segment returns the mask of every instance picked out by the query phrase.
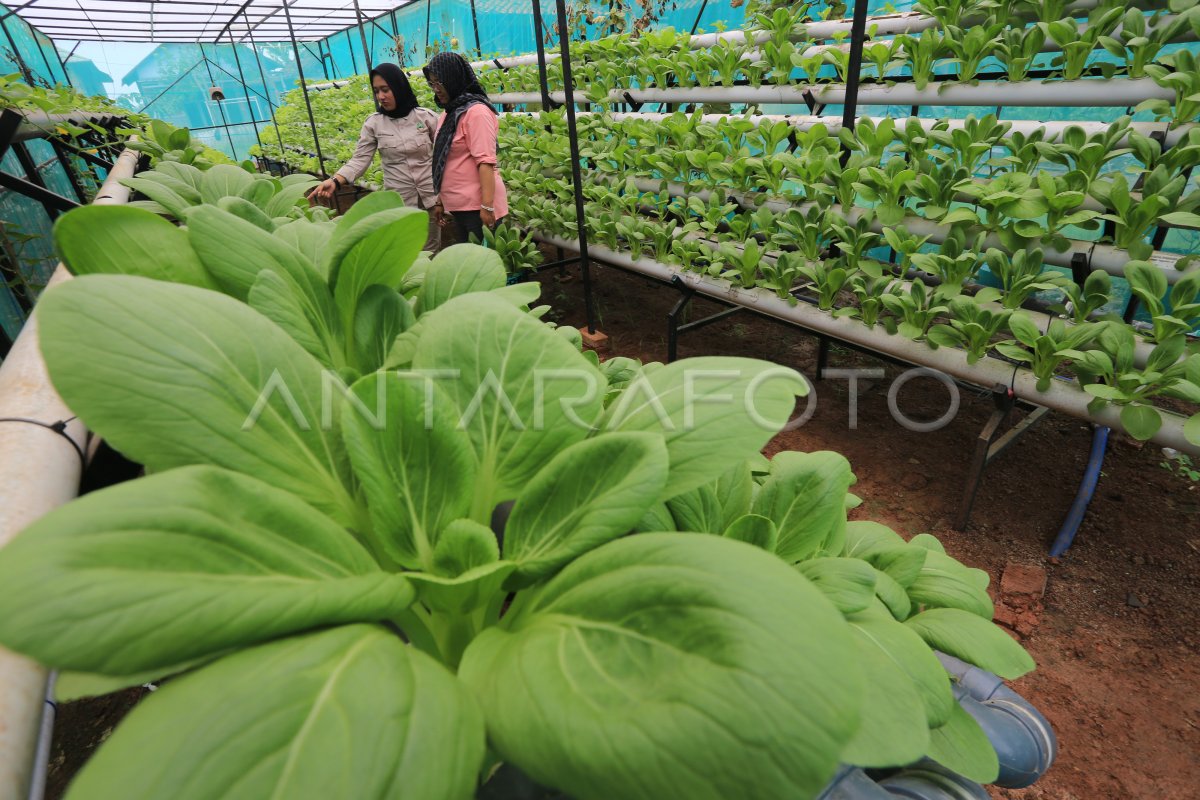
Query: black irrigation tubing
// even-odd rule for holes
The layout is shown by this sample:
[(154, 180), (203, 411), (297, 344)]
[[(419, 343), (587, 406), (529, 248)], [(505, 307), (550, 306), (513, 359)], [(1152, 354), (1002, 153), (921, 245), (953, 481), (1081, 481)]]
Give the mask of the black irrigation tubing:
[(87, 459), (83, 447), (72, 438), (66, 431), (67, 425), (77, 417), (72, 417), (52, 423), (47, 423), (39, 420), (17, 417), (1, 417), (0, 423), (6, 422), (13, 423), (28, 424), (47, 429), (57, 434), (69, 442), (78, 455), (80, 460), (81, 471), (85, 470)]

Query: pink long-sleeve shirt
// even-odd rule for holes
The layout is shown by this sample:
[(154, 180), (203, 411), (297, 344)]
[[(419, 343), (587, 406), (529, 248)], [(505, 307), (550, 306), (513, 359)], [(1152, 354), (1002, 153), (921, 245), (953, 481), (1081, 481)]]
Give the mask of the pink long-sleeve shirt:
[[(506, 190), (497, 165), (497, 143), (498, 117), (481, 103), (469, 107), (460, 119), (452, 141), (439, 195), (446, 211), (477, 211), (482, 206), (478, 167), (484, 163), (495, 166), (495, 191), (493, 204), (497, 220), (508, 214)], [(438, 119), (439, 131), (447, 116), (444, 112)]]

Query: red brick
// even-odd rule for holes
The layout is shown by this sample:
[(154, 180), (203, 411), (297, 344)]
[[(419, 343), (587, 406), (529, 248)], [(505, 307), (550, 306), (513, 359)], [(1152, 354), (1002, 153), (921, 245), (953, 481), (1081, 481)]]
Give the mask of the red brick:
[(995, 606), (994, 622), (1009, 628), (1015, 628), (1018, 620), (1017, 614), (1007, 607), (1002, 605)]
[(1003, 597), (1017, 596), (1039, 600), (1044, 596), (1047, 580), (1047, 572), (1039, 566), (1020, 564), (1010, 562), (1005, 566), (1001, 580), (1000, 592)]
[(582, 327), (579, 329), (582, 335), (584, 347), (598, 352), (608, 352), (610, 345), (608, 336), (602, 332), (598, 330), (593, 333), (588, 331), (587, 327)]

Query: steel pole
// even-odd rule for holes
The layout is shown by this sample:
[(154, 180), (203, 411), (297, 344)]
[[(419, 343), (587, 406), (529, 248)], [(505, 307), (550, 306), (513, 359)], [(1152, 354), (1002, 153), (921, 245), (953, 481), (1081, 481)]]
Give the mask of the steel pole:
[(317, 157), (320, 176), (324, 178), (328, 177), (325, 168), (314, 117), (302, 66), (298, 43), (295, 37), (294, 28), (287, 0), (284, 0), (283, 7), (295, 58), (301, 88), (303, 93)]
[[(581, 156), (579, 149), (570, 56), (570, 47), (564, 0), (556, 0), (559, 34), (559, 41), (563, 73), (567, 122), (571, 156), (579, 246), (580, 261), (584, 290), (588, 333), (595, 333), (595, 318), (594, 299), (592, 295), (586, 226), (585, 205), (582, 184)], [(538, 0), (534, 0), (535, 12), (540, 9)]]
[[(868, 14), (868, 0), (855, 0), (853, 19), (851, 29), (851, 44), (842, 121), (843, 127), (852, 130), (856, 122), (858, 94), (863, 50), (865, 37), (865, 27)], [(844, 144), (840, 161), (844, 167), (850, 158), (849, 148)]]
[(265, 75), (257, 49), (254, 40), (252, 27), (246, 17), (247, 32), (255, 58), (263, 88), (263, 92), (267, 99), (269, 115), (270, 115), (273, 129), (276, 135), (280, 150), (280, 156), (283, 157), (284, 153), (284, 149), (282, 140), (278, 125), (274, 114), (275, 106), (270, 98), (271, 92), (266, 82)]
[(233, 37), (232, 29), (231, 27), (227, 29), (229, 35), (230, 45), (234, 56), (247, 105), (247, 111), (254, 128), (256, 141), (260, 149), (262, 144), (258, 128), (258, 119), (252, 107), (250, 95), (237, 50), (237, 45)]
[(358, 0), (354, 0), (353, 4), (359, 29), (364, 54), (365, 64), (364, 72), (369, 72), (372, 67), (373, 61), (371, 51), (368, 45), (363, 19)]
[[(221, 100), (214, 100), (217, 104), (223, 127), (226, 133), (233, 156), (234, 161), (238, 160), (237, 152), (228, 125)], [(205, 65), (209, 80), (210, 86), (215, 86), (215, 82), (211, 70), (208, 59), (204, 51), (203, 42), (198, 42), (202, 58)]]

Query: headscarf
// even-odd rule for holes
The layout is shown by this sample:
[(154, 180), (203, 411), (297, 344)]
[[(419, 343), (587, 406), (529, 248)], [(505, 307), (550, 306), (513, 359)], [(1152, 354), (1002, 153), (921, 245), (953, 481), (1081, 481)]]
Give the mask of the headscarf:
[(462, 116), (472, 105), (482, 104), (491, 111), (495, 112), (485, 91), (480, 84), (471, 65), (458, 53), (443, 52), (435, 55), (423, 69), (426, 80), (434, 76), (445, 89), (448, 96), (447, 103), (437, 103), (446, 110), (446, 116), (438, 131), (434, 146), (433, 161), (433, 179), (435, 192), (440, 192), (446, 164), (449, 157), (451, 144)]
[(394, 110), (389, 111), (377, 105), (377, 111), (391, 118), (403, 118), (420, 105), (419, 104), (405, 73), (398, 65), (391, 63), (384, 63), (376, 66), (369, 72), (369, 79), (373, 80), (375, 76), (382, 77), (390, 88), (394, 98), (396, 106)]

